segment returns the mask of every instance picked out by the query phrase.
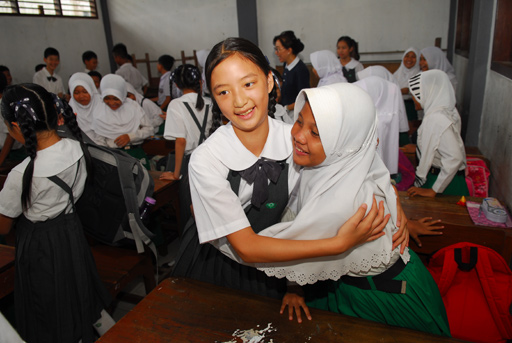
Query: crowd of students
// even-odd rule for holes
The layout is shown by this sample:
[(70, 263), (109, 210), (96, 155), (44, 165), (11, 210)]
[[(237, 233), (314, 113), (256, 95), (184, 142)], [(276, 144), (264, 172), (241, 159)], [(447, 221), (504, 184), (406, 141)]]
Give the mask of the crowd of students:
[[(407, 189), (410, 196), (434, 196), (438, 193), (468, 195), (464, 180), (465, 154), (460, 132), (460, 117), (455, 107), (456, 77), (440, 48), (408, 49), (394, 75), (382, 67), (362, 67), (356, 40), (344, 35), (336, 43), (337, 57), (330, 49), (311, 53), (312, 70), (320, 80), (317, 88), (310, 88), (309, 69), (299, 57), (305, 45), (289, 30), (274, 37), (275, 54), (283, 64), (283, 75), (272, 68), (259, 48), (243, 38), (229, 38), (198, 54), (202, 69), (186, 63), (174, 69), (174, 58), (165, 54), (158, 59), (157, 69), (161, 74), (158, 97), (144, 98), (149, 82), (133, 65), (125, 45), (117, 43), (111, 52), (119, 67), (115, 73), (103, 76), (95, 70), (99, 61), (93, 51), (83, 53), (84, 71), (71, 75), (66, 93), (63, 80), (55, 71), (59, 64), (59, 52), (51, 47), (44, 51), (45, 66), (34, 74), (33, 83), (12, 85), (9, 70), (3, 66), (0, 74), (2, 121), (2, 148), (0, 163), (11, 152), (23, 150), (27, 156), (9, 175), (0, 194), (0, 234), (8, 233), (16, 217), (17, 255), (16, 310), (17, 330), (28, 341), (91, 342), (93, 323), (111, 323), (105, 311), (109, 301), (96, 272), (74, 212), (74, 202), (80, 197), (89, 167), (89, 157), (81, 138), (112, 148), (122, 149), (152, 168), (140, 144), (155, 133), (175, 142), (175, 154), (168, 157), (163, 179), (180, 180), (180, 198), (185, 224), (173, 274), (284, 299), (282, 311), (288, 306), (290, 316), (302, 321), (302, 310), (310, 320), (308, 305), (376, 321), (449, 336), (449, 326), (437, 286), (417, 256), (408, 248), (409, 230), (423, 232), (436, 227), (427, 221), (407, 221), (392, 183), (398, 173), (399, 144), (416, 153), (419, 159), (414, 186)], [(425, 113), (414, 144), (409, 144), (407, 100)], [(61, 138), (55, 132), (57, 125), (67, 125), (77, 140)], [(70, 298), (62, 302), (61, 293)], [(48, 257), (47, 251), (59, 252)]]

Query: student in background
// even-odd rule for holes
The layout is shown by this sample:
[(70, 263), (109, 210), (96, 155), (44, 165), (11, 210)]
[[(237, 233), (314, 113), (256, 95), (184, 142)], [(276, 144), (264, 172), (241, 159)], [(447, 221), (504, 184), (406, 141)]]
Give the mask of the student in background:
[[(65, 103), (39, 85), (31, 84), (22, 84), (9, 87), (5, 92), (1, 107), (4, 120), (8, 123), (10, 134), (17, 140), (24, 143), (29, 156), (10, 172), (0, 194), (0, 235), (9, 232), (16, 218), (16, 276), (14, 289), (16, 324), (20, 336), (27, 342), (95, 342), (93, 327), (107, 329), (114, 323), (105, 310), (111, 299), (96, 270), (96, 266), (79, 219), (75, 212), (75, 203), (83, 193), (91, 161), (81, 139), (81, 135), (73, 114)], [(78, 141), (59, 137), (56, 132), (59, 118), (63, 118), (66, 125)]]
[(142, 75), (138, 69), (133, 66), (132, 62), (125, 45), (121, 43), (114, 45), (112, 52), (114, 59), (116, 63), (119, 67), (114, 74), (122, 76), (127, 82), (133, 85), (136, 90), (141, 94), (145, 94), (148, 86), (148, 80)]
[(427, 47), (421, 50), (420, 55), (420, 59), (419, 63), (421, 71), (425, 71), (434, 69), (438, 69), (443, 71), (447, 74), (455, 92), (457, 91), (458, 81), (453, 67), (450, 63), (446, 57), (445, 53), (439, 48), (434, 46), (430, 46), (432, 47)]
[(9, 68), (5, 66), (1, 65), (0, 68), (0, 72), (4, 74), (6, 78), (7, 86), (11, 85), (12, 83), (12, 76), (11, 76)]
[(160, 130), (160, 126), (164, 123), (164, 119), (162, 117), (163, 112), (159, 106), (149, 99), (144, 97), (142, 94), (138, 93), (135, 89), (130, 83), (126, 82), (127, 97), (131, 99), (141, 106), (145, 113), (147, 117), (148, 121), (154, 128), (154, 133), (157, 134)]
[(210, 49), (204, 49), (197, 51), (196, 55), (201, 72), (203, 84), (203, 95), (207, 97), (211, 96), (207, 87), (206, 86), (205, 68), (206, 60), (210, 52)]
[(319, 79), (317, 86), (318, 87), (335, 83), (346, 82), (347, 81), (342, 72), (342, 68), (336, 56), (332, 51), (325, 50), (313, 52), (310, 56), (311, 63), (313, 67), (313, 72)]
[(163, 55), (158, 58), (157, 69), (160, 74), (161, 74), (158, 93), (158, 97), (152, 98), (151, 100), (156, 102), (160, 107), (162, 111), (166, 111), (168, 105), (171, 100), (171, 96), (170, 81), (171, 71), (173, 67), (175, 60), (172, 56), (168, 55)]
[(102, 138), (95, 133), (93, 129), (93, 125), (95, 110), (102, 102), (101, 97), (95, 86), (91, 77), (85, 73), (80, 72), (72, 75), (69, 81), (69, 89), (71, 94), (71, 98), (69, 104), (75, 114), (78, 125), (85, 135), (97, 144), (103, 145)]
[(96, 88), (100, 93), (100, 85), (102, 77), (102, 76), (99, 72), (95, 71), (91, 71), (87, 73), (93, 80)]
[(309, 72), (305, 64), (297, 55), (304, 49), (304, 44), (295, 35), (293, 31), (285, 31), (273, 38), (275, 54), (278, 56), (280, 62), (284, 63), (283, 66), (284, 70), (282, 75), (283, 81), (281, 89), (281, 99), (280, 103), (284, 106), (287, 111), (293, 111), (295, 98), (302, 89), (310, 87), (310, 79)]
[(410, 78), (420, 72), (419, 62), (420, 58), (419, 50), (413, 47), (406, 50), (403, 56), (400, 67), (395, 71), (394, 75), (398, 83), (402, 93), (403, 97), (408, 120), (410, 121), (414, 121), (418, 120), (418, 114), (415, 107), (411, 94), (409, 92), (408, 82)]
[(364, 66), (359, 62), (358, 44), (355, 40), (348, 36), (343, 36), (338, 39), (337, 44), (337, 53), (339, 57), (339, 60), (342, 66), (342, 71), (344, 76), (349, 83), (355, 82), (357, 80), (356, 73), (363, 70)]
[(85, 66), (86, 67), (84, 73), (88, 73), (91, 71), (95, 71), (98, 65), (98, 61), (96, 53), (92, 51), (88, 50), (89, 51), (85, 51), (82, 55), (82, 60)]
[(274, 87), (276, 91), (276, 100), (274, 116), (276, 120), (280, 120), (284, 122), (289, 124), (293, 124), (294, 122), (291, 114), (286, 111), (285, 107), (279, 103), (281, 96), (281, 89), (283, 81), (280, 72), (275, 69), (271, 67), (271, 71), (273, 75), (274, 81)]
[(39, 71), (34, 74), (33, 79), (33, 83), (38, 84), (45, 88), (49, 92), (56, 94), (61, 98), (66, 98), (66, 100), (69, 100), (69, 96), (65, 92), (63, 84), (62, 79), (56, 72), (56, 70), (60, 62), (59, 52), (55, 48), (49, 47), (44, 51), (44, 57), (45, 67)]
[(460, 116), (455, 106), (455, 92), (447, 74), (440, 70), (427, 70), (418, 74), (409, 80), (409, 89), (418, 110), (423, 109), (425, 114), (418, 131), (417, 145), (409, 145), (405, 147), (411, 151), (416, 151), (419, 163), (416, 169), (416, 178), (414, 186), (407, 191), (410, 196), (418, 196), (435, 197), (439, 193), (453, 195), (469, 195), (465, 178), (466, 158), (464, 144), (460, 135), (461, 125)]
[(141, 106), (131, 99), (127, 97), (126, 82), (120, 75), (108, 74), (101, 81), (102, 101), (94, 110), (94, 114), (93, 129), (95, 133), (105, 139), (104, 145), (108, 147), (122, 149), (132, 156), (140, 160), (143, 165), (149, 170), (150, 166), (147, 156), (141, 146), (142, 142), (154, 133), (154, 129)]
[[(26, 157), (26, 153), (24, 152), (23, 145), (19, 142), (15, 141), (9, 134), (8, 128), (4, 121), (5, 120), (0, 120), (0, 167), (6, 159), (22, 160)], [(7, 86), (7, 79), (4, 73), (0, 73), (0, 103), (2, 98), (4, 90)]]

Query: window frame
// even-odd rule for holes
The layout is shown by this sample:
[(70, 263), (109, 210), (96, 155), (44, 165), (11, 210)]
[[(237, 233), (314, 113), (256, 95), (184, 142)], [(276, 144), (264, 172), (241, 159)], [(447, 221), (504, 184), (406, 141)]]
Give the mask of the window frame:
[(491, 63), (491, 70), (492, 70), (508, 78), (512, 79), (512, 1), (497, 0), (496, 7), (496, 12), (494, 32)]
[[(12, 16), (35, 17), (44, 17), (67, 18), (94, 19), (99, 19), (97, 1), (95, 0), (85, 0), (91, 4), (91, 16), (67, 15), (63, 15), (63, 6), (61, 0), (53, 0), (53, 6), (54, 4), (56, 14), (49, 14), (41, 13), (37, 14), (25, 13), (20, 13), (19, 7), (18, 0), (4, 0), (7, 2), (11, 3), (11, 7), (16, 9), (17, 13), (6, 13), (0, 12), (0, 16)], [(36, 0), (31, 0), (28, 2), (37, 3), (39, 2)], [(41, 2), (41, 5), (48, 5), (49, 3), (45, 3)]]

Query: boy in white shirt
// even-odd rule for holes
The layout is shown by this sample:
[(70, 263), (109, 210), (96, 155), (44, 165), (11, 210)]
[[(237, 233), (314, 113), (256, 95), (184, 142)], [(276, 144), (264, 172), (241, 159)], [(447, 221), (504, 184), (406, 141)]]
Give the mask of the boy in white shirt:
[(61, 98), (66, 98), (66, 100), (69, 100), (69, 96), (65, 95), (65, 92), (63, 84), (62, 79), (55, 71), (58, 66), (60, 62), (59, 52), (55, 48), (49, 47), (44, 51), (44, 61), (46, 66), (34, 74), (33, 79), (33, 83), (40, 85), (48, 91), (57, 95)]
[(138, 69), (133, 66), (131, 62), (125, 45), (121, 43), (114, 45), (112, 52), (115, 61), (119, 66), (115, 73), (116, 74), (124, 78), (128, 82), (133, 85), (136, 90), (141, 94), (145, 94), (147, 89), (148, 84), (148, 80), (142, 75)]
[(170, 82), (171, 70), (174, 64), (175, 60), (172, 56), (168, 55), (163, 55), (158, 58), (157, 69), (160, 74), (161, 74), (159, 86), (158, 97), (151, 98), (152, 101), (156, 101), (157, 103), (163, 111), (166, 111), (168, 105), (171, 100), (171, 93)]
[(82, 55), (82, 60), (85, 66), (86, 67), (84, 73), (88, 73), (91, 71), (95, 71), (98, 65), (98, 61), (96, 53), (92, 51), (88, 50), (89, 51), (85, 51)]

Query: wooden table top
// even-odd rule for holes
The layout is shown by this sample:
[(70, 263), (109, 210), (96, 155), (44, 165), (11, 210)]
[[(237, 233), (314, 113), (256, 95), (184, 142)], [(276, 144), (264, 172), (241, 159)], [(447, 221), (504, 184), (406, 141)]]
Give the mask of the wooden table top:
[(279, 315), (280, 301), (240, 291), (233, 290), (185, 278), (171, 278), (163, 281), (134, 308), (110, 329), (98, 342), (214, 342), (242, 343), (242, 339), (235, 337), (234, 333), (250, 335), (250, 329), (257, 331), (253, 336), (262, 338), (251, 342), (269, 343), (302, 342), (394, 342), (460, 342), (456, 340), (402, 328), (394, 327), (361, 319), (319, 310), (311, 309), (313, 320), (300, 323), (288, 320), (288, 315)]
[(0, 245), (0, 299), (9, 294), (13, 291), (14, 287), (14, 280), (15, 272), (14, 268), (15, 254), (15, 248), (11, 246)]

